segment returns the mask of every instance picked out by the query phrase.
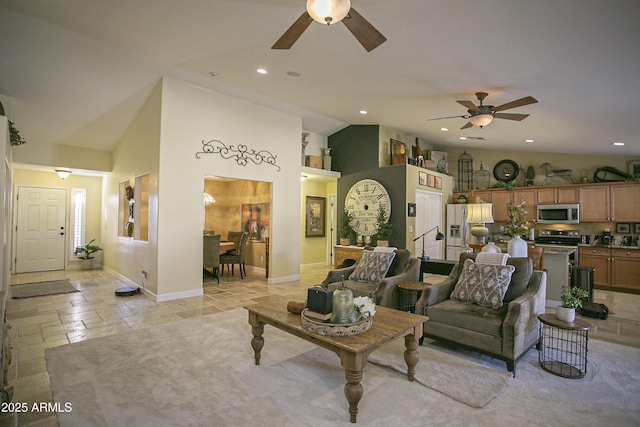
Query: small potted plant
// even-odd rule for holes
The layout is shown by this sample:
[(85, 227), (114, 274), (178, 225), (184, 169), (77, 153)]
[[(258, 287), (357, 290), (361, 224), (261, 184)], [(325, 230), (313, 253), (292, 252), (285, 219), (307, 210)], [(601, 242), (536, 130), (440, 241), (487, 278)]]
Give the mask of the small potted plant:
[(392, 233), (392, 224), (388, 220), (386, 209), (384, 205), (379, 205), (376, 218), (376, 240), (377, 238), (376, 246), (389, 246), (389, 239)]
[(94, 258), (92, 255), (93, 253), (103, 250), (99, 246), (91, 244), (96, 240), (92, 239), (91, 241), (85, 244), (76, 247), (74, 251), (74, 255), (78, 257), (81, 261), (81, 269), (90, 269)]
[(340, 244), (343, 246), (350, 246), (351, 242), (351, 236), (354, 232), (351, 223), (355, 218), (354, 214), (345, 208), (341, 217), (341, 222), (340, 227), (341, 233)]
[(575, 310), (582, 307), (582, 299), (588, 297), (588, 294), (586, 290), (576, 287), (564, 287), (561, 292), (561, 306), (556, 307), (556, 316), (559, 320), (570, 323), (574, 321), (575, 317)]

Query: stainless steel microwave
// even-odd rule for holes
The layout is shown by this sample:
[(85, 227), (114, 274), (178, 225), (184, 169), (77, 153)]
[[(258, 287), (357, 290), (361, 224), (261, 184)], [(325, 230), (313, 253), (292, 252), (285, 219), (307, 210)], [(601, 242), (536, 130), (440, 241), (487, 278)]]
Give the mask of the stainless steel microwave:
[(579, 204), (539, 204), (537, 207), (537, 223), (560, 224), (579, 224)]

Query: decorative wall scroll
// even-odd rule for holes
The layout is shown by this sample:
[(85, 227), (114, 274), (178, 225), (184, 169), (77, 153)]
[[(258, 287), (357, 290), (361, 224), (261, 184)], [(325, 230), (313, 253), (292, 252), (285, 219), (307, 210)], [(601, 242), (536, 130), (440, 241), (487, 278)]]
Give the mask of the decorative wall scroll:
[(246, 145), (238, 144), (236, 148), (233, 144), (228, 146), (221, 141), (217, 140), (211, 140), (206, 142), (202, 140), (203, 150), (195, 154), (196, 158), (199, 159), (201, 154), (217, 154), (224, 159), (230, 159), (235, 160), (238, 165), (246, 166), (250, 161), (257, 165), (264, 163), (274, 166), (278, 172), (282, 169), (276, 163), (277, 156), (266, 150), (257, 151), (253, 149), (249, 149)]

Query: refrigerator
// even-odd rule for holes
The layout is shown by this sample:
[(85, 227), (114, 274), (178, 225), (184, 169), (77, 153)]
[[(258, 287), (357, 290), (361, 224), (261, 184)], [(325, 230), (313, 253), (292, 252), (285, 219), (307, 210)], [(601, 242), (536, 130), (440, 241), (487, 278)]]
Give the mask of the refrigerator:
[(470, 227), (466, 222), (467, 208), (466, 204), (447, 204), (446, 225), (446, 260), (458, 261), (461, 252), (465, 245), (469, 242), (470, 232), (469, 233)]

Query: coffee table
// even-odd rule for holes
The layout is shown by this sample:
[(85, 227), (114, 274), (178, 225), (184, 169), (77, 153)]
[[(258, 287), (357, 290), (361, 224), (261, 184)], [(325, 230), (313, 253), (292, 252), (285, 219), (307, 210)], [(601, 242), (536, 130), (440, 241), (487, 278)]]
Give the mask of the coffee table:
[(423, 322), (428, 321), (427, 317), (383, 307), (376, 307), (376, 312), (371, 329), (361, 334), (350, 336), (322, 336), (308, 331), (302, 328), (300, 315), (289, 313), (286, 309), (287, 303), (280, 295), (253, 299), (257, 303), (244, 306), (249, 312), (249, 323), (252, 327), (251, 345), (255, 354), (255, 364), (259, 365), (264, 342), (263, 333), (265, 324), (269, 325), (334, 352), (338, 355), (345, 370), (346, 383), (344, 389), (345, 396), (349, 404), (350, 421), (355, 424), (358, 411), (358, 404), (363, 394), (363, 388), (361, 384), (362, 372), (370, 354), (384, 345), (403, 336), (405, 343), (404, 359), (407, 364), (408, 380), (413, 382), (419, 355), (417, 351), (418, 341), (423, 335)]

